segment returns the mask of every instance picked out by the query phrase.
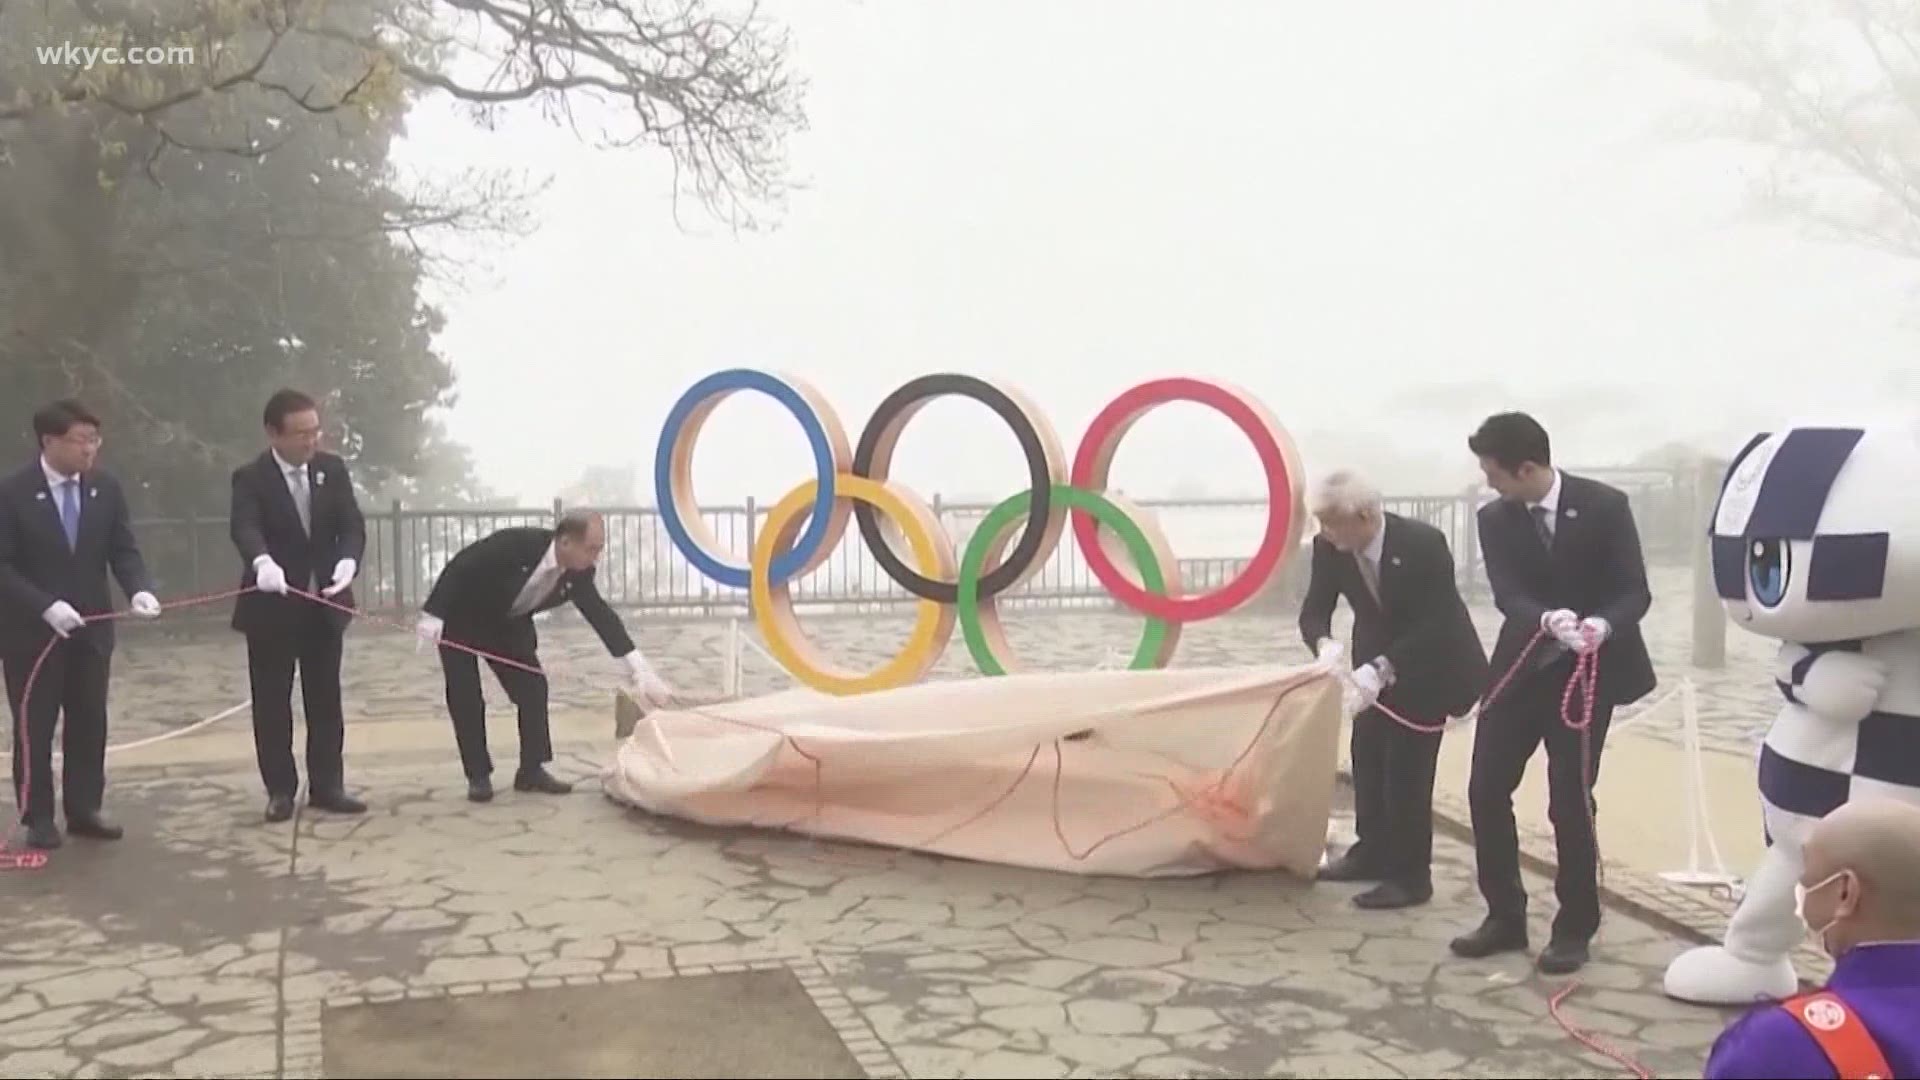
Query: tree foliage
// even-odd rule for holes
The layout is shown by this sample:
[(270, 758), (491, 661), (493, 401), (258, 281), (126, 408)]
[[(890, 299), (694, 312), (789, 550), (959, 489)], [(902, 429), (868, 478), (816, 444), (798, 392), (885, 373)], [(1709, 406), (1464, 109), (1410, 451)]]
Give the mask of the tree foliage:
[[(711, 210), (742, 226), (782, 196), (783, 137), (804, 122), (779, 42), (750, 13), (725, 17), (689, 0), (0, 0), (0, 426), (19, 433), (32, 406), (55, 395), (77, 394), (107, 416), (113, 465), (132, 480), (143, 506), (221, 507), (226, 471), (260, 450), (260, 405), (275, 386), (297, 385), (323, 398), (331, 434), (370, 491), (482, 501), (465, 452), (447, 438), (434, 413), (454, 402), (454, 371), (433, 345), (442, 317), (420, 294), (428, 276), (458, 271), (433, 259), (435, 232), (512, 236), (525, 229), (524, 200), (535, 188), (506, 175), (404, 176), (389, 157), (411, 104), (426, 93), (449, 94), (472, 105), (478, 121), (520, 103), (572, 124), (588, 99), (614, 129), (597, 142), (667, 151), (685, 184)], [(176, 50), (161, 63), (87, 63), (77, 46)]]
[(1709, 25), (1702, 33), (1667, 40), (1666, 51), (1693, 71), (1723, 85), (1733, 93), (1733, 109), (1719, 113), (1705, 131), (1771, 150), (1772, 162), (1753, 190), (1759, 208), (1808, 223), (1826, 236), (1905, 257), (1920, 257), (1920, 4), (1912, 0), (1714, 0), (1705, 7)]

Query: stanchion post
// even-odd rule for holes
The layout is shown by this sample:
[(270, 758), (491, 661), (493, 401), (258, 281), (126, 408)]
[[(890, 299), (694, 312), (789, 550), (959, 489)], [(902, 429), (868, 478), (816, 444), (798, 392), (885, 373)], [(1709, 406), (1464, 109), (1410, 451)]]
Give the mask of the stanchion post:
[(1693, 564), (1693, 587), (1692, 664), (1699, 668), (1722, 669), (1726, 662), (1726, 616), (1714, 584), (1710, 541), (1711, 517), (1718, 499), (1721, 480), (1729, 463), (1715, 458), (1707, 458), (1698, 463), (1694, 476), (1692, 519), (1694, 524), (1692, 548)]

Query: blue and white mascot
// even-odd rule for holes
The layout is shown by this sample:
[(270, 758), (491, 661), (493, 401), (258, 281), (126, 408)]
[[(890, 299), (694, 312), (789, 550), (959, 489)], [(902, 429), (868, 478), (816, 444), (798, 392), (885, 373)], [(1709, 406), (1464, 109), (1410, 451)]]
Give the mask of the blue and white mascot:
[(1676, 958), (1665, 974), (1666, 994), (1693, 1003), (1732, 1005), (1789, 997), (1799, 990), (1789, 952), (1807, 936), (1795, 901), (1804, 839), (1812, 823), (1852, 798), (1892, 797), (1920, 805), (1920, 495), (1920, 429), (1910, 422), (1860, 428), (1801, 426), (1753, 438), (1729, 466), (1711, 526), (1712, 573), (1724, 608), (1738, 626), (1781, 643), (1772, 674), (1784, 699), (1758, 757), (1758, 781), (1768, 845), (1719, 946), (1694, 949)]

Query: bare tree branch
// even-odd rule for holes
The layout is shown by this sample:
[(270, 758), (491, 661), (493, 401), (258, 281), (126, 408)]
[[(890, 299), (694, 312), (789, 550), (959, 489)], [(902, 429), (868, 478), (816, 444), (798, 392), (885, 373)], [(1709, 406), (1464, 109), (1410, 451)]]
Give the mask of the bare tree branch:
[[(786, 40), (762, 24), (757, 1), (740, 14), (720, 15), (704, 0), (397, 0), (376, 10), (311, 0), (254, 0), (245, 23), (217, 37), (203, 12), (201, 22), (206, 60), (155, 85), (130, 75), (99, 77), (88, 66), (0, 95), (0, 140), (8, 125), (50, 109), (83, 107), (150, 123), (182, 111), (204, 114), (224, 96), (257, 92), (275, 95), (305, 114), (397, 108), (410, 92), (438, 92), (475, 107), (484, 123), (498, 107), (527, 104), (579, 131), (580, 106), (591, 101), (628, 129), (600, 140), (607, 147), (652, 146), (669, 152), (677, 181), (684, 178), (704, 204), (736, 225), (751, 224), (757, 204), (777, 204), (785, 194), (785, 138), (804, 127), (801, 83), (785, 70)], [(253, 140), (187, 136), (173, 123), (154, 151), (256, 152)], [(303, 61), (323, 52), (333, 76), (299, 89), (278, 70), (310, 71)], [(185, 35), (185, 25), (156, 25), (149, 32)]]
[(1913, 0), (1722, 0), (1709, 6), (1714, 33), (1688, 43), (1678, 56), (1695, 71), (1735, 89), (1743, 102), (1719, 131), (1747, 144), (1774, 148), (1779, 153), (1754, 193), (1761, 206), (1804, 222), (1829, 238), (1908, 258), (1920, 258), (1920, 2)]

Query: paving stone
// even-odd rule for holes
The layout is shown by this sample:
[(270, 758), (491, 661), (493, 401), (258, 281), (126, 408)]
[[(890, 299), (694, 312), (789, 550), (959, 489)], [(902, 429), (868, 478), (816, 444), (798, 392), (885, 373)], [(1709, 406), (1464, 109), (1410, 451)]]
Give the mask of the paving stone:
[(1153, 1034), (1164, 1036), (1188, 1034), (1219, 1025), (1222, 1021), (1216, 1012), (1209, 1008), (1190, 1006), (1160, 1006), (1155, 1008), (1151, 1030)]
[(1147, 1056), (1165, 1053), (1169, 1048), (1163, 1040), (1151, 1037), (1132, 1036), (1067, 1034), (1056, 1036), (1049, 1040), (1049, 1048), (1065, 1059), (1103, 1069), (1122, 1069)]
[(85, 1002), (106, 1002), (144, 987), (146, 980), (134, 972), (122, 969), (104, 968), (55, 977), (33, 983), (30, 988), (50, 1007), (55, 1008)]
[(270, 1074), (275, 1067), (276, 1041), (272, 1035), (253, 1035), (229, 1039), (204, 1046), (174, 1063), (173, 1068), (177, 1075), (188, 1076), (222, 1075), (227, 1076), (257, 1076)]
[(96, 1024), (68, 1036), (67, 1044), (73, 1047), (86, 1049), (115, 1046), (172, 1032), (183, 1027), (184, 1021), (174, 1015), (154, 1015), (125, 1017)]
[(12, 1078), (64, 1077), (70, 1075), (80, 1064), (79, 1059), (62, 1050), (39, 1050), (9, 1054), (0, 1058), (0, 1075)]
[(1089, 999), (1071, 1002), (1067, 1006), (1068, 1020), (1079, 1032), (1096, 1035), (1133, 1035), (1145, 1033), (1152, 1019), (1147, 1009), (1135, 1003)]
[(207, 1033), (199, 1030), (187, 1030), (102, 1051), (96, 1055), (99, 1061), (112, 1066), (126, 1068), (149, 1069), (171, 1062), (207, 1038)]
[(423, 977), (430, 983), (480, 982), (524, 978), (530, 973), (525, 961), (516, 956), (485, 956), (435, 959), (429, 963)]

